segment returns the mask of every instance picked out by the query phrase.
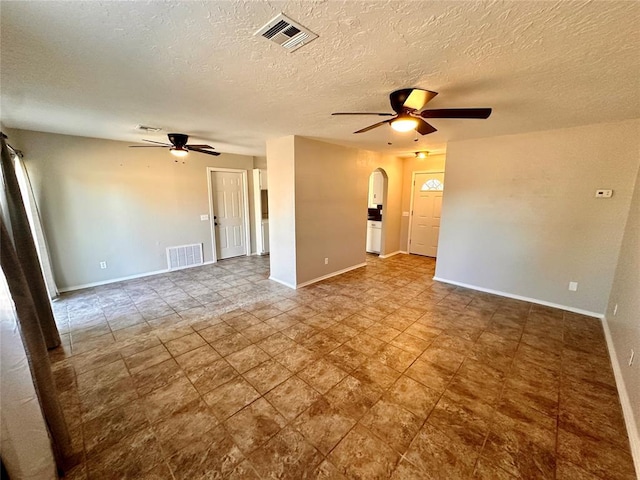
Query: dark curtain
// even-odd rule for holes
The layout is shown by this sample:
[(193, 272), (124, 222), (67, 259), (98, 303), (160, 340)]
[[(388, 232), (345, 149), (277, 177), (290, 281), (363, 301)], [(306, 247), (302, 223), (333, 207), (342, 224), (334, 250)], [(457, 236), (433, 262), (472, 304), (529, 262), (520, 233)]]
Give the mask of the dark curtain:
[(69, 433), (58, 398), (47, 350), (60, 345), (60, 338), (54, 318), (29, 225), (10, 154), (3, 135), (0, 135), (1, 149), (1, 165), (6, 211), (0, 217), (0, 264), (5, 276), (16, 309), (19, 327), (32, 374), (36, 392), (51, 436), (56, 459), (59, 469), (63, 471), (71, 467), (74, 463)]
[(55, 321), (48, 293), (42, 272), (35, 244), (29, 223), (12, 160), (4, 138), (2, 138), (2, 172), (4, 180), (5, 196), (9, 218), (4, 220), (10, 225), (8, 229), (11, 233), (21, 267), (25, 273), (42, 333), (48, 349), (54, 348), (60, 345), (61, 341)]
[(0, 458), (0, 479), (5, 480), (9, 480), (9, 476), (5, 468), (4, 464)]

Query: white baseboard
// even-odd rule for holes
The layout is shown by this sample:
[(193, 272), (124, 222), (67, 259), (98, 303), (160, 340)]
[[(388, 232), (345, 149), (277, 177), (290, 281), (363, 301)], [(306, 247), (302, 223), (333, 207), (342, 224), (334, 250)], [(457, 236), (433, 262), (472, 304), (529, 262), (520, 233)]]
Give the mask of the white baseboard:
[(462, 287), (496, 295), (546, 306), (555, 308), (583, 315), (603, 319), (605, 314), (585, 310), (537, 299), (485, 288), (460, 282), (449, 280), (434, 276), (433, 279), (437, 281)]
[(270, 275), (269, 279), (280, 284), (292, 289), (296, 289), (296, 286), (287, 282), (277, 279), (271, 276)]
[(335, 276), (366, 266), (366, 262), (365, 262), (331, 273), (296, 285), (296, 288), (301, 288)]
[(399, 250), (388, 254), (383, 255), (379, 255), (379, 258), (385, 259), (396, 255), (398, 254), (407, 253)]
[(190, 268), (200, 267), (204, 265), (208, 265), (217, 262), (209, 261), (201, 264), (172, 269), (165, 269), (138, 274), (95, 282), (58, 289), (60, 293), (68, 292), (115, 283), (123, 281), (146, 277)]
[(640, 433), (636, 424), (633, 411), (624, 380), (616, 351), (606, 317), (602, 321), (604, 331), (615, 379), (630, 444), (630, 448), (637, 475), (640, 475)]

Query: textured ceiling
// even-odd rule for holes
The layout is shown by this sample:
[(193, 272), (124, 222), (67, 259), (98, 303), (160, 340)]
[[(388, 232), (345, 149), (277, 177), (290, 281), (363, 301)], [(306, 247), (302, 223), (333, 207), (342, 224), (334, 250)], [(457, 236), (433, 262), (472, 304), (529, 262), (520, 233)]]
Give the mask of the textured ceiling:
[[(420, 149), (441, 149), (451, 140), (542, 130), (640, 117), (640, 1), (514, 1), (510, 2), (416, 1), (304, 1), (288, 2), (184, 1), (180, 2), (10, 1), (0, 1), (1, 35), (1, 121), (9, 127), (130, 141), (146, 138), (162, 140), (167, 131), (183, 132), (224, 152), (262, 155), (268, 138), (296, 134), (367, 149), (401, 154)], [(357, 136), (351, 132), (377, 121), (379, 117), (331, 117), (332, 111), (389, 111), (388, 92), (402, 87), (420, 87), (440, 92), (428, 107), (494, 107), (489, 120), (432, 120), (438, 132), (413, 141), (414, 135), (393, 133), (387, 125)], [(281, 11), (319, 35), (318, 39), (292, 53), (252, 33)], [(164, 133), (149, 135), (133, 129), (137, 123), (163, 127)]]

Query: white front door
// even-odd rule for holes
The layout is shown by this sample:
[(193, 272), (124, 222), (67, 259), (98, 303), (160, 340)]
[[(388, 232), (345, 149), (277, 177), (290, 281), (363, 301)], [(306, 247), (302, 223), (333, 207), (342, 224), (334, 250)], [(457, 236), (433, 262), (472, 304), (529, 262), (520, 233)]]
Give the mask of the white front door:
[(444, 181), (444, 173), (420, 173), (415, 175), (409, 251), (411, 253), (433, 257), (437, 257), (437, 252)]
[(245, 231), (245, 213), (243, 183), (242, 172), (211, 171), (212, 198), (214, 219), (214, 230), (217, 260), (219, 260), (246, 254)]

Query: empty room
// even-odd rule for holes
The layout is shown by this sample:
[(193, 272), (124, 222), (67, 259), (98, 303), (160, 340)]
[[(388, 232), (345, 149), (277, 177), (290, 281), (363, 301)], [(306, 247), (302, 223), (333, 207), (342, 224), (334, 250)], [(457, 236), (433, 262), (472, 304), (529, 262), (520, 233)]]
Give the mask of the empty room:
[(620, 1), (139, 1), (125, 2), (0, 0), (0, 123), (2, 134), (0, 217), (0, 401), (2, 478), (14, 480), (394, 479), (483, 479), (634, 480), (640, 474), (640, 2)]

